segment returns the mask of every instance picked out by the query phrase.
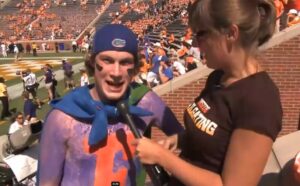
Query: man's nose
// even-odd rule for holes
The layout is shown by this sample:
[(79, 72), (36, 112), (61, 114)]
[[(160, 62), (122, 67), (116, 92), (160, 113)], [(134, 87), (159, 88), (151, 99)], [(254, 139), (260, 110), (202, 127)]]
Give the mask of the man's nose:
[(119, 63), (115, 63), (113, 66), (112, 73), (111, 74), (115, 76), (121, 76), (122, 72), (121, 71), (121, 67)]

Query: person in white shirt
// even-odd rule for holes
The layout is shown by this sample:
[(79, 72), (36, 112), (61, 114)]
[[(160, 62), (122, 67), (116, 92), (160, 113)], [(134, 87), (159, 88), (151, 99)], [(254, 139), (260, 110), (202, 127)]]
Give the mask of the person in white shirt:
[(177, 56), (173, 56), (170, 58), (171, 64), (172, 62), (173, 74), (175, 77), (185, 74), (186, 72), (185, 66), (180, 62), (179, 61), (178, 57)]
[(39, 83), (37, 81), (36, 75), (28, 68), (27, 70), (26, 68), (26, 73), (24, 76), (22, 72), (21, 75), (21, 77), (24, 83), (25, 91), (29, 92), (32, 98), (37, 102), (38, 106), (38, 108), (41, 108), (41, 102), (38, 98), (37, 95), (37, 91)]
[(25, 90), (30, 91), (28, 92), (32, 92), (32, 91), (28, 89), (31, 89), (31, 87), (33, 88), (37, 81), (36, 75), (33, 73), (32, 73), (31, 69), (26, 69), (26, 71), (20, 74), (22, 79), (24, 82)]
[(45, 53), (46, 49), (47, 43), (43, 43), (41, 44), (42, 48), (42, 52), (43, 50)]
[(77, 44), (76, 40), (73, 40), (72, 43), (72, 49), (74, 53), (76, 52), (77, 48)]
[(10, 125), (9, 129), (8, 134), (11, 134), (22, 128), (23, 126), (29, 124), (26, 122), (24, 122), (24, 117), (22, 112), (17, 112), (14, 118), (14, 122)]
[(89, 84), (89, 79), (85, 69), (81, 68), (80, 71), (81, 75), (80, 82), (80, 86), (90, 85)]
[(3, 57), (7, 57), (6, 45), (3, 43), (1, 45), (1, 52)]
[(19, 59), (19, 49), (16, 43), (14, 46), (15, 62), (17, 62)]

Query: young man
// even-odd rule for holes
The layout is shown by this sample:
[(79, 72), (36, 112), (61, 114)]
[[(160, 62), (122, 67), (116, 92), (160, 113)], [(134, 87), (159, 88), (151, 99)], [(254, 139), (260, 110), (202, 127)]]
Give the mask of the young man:
[(17, 112), (14, 116), (13, 121), (11, 122), (13, 122), (10, 126), (8, 132), (8, 134), (12, 134), (23, 127), (25, 123), (24, 122), (24, 117), (22, 112)]
[(19, 71), (15, 74), (20, 75), (20, 76), (23, 81), (24, 85), (24, 91), (30, 92), (29, 93), (32, 99), (36, 101), (39, 109), (41, 108), (41, 102), (37, 96), (37, 92), (39, 84), (37, 80), (36, 75), (32, 72), (30, 68), (25, 69), (27, 70), (21, 72)]
[(140, 163), (134, 154), (135, 149), (130, 145), (134, 138), (133, 134), (116, 109), (116, 104), (122, 100), (128, 101), (130, 105), (130, 111), (133, 116), (136, 126), (140, 132), (144, 132), (149, 125), (155, 124), (160, 128), (168, 135), (173, 134), (182, 130), (181, 126), (171, 111), (155, 93), (143, 86), (131, 83), (139, 67), (137, 55), (138, 51), (137, 39), (134, 33), (125, 26), (112, 24), (105, 26), (96, 32), (94, 39), (93, 50), (90, 59), (86, 63), (87, 70), (94, 76), (95, 84), (78, 88), (73, 91), (60, 100), (52, 102), (53, 109), (47, 116), (44, 127), (40, 146), (41, 148), (39, 161), (38, 184), (43, 186), (58, 185), (87, 186), (111, 185), (117, 182), (121, 185), (126, 185), (128, 186), (137, 185), (137, 178), (142, 175), (142, 168)]

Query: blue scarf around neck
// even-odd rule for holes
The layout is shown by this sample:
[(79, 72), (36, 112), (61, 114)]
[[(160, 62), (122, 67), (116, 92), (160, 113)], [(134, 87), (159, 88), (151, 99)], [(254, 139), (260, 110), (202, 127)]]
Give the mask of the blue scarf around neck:
[[(71, 116), (83, 120), (87, 120), (92, 121), (92, 126), (88, 141), (89, 145), (92, 146), (98, 144), (99, 142), (107, 137), (108, 118), (112, 118), (119, 117), (119, 113), (116, 106), (103, 103), (102, 101), (95, 101), (91, 96), (89, 90), (94, 85), (89, 85), (91, 86), (86, 86), (78, 88), (72, 91), (61, 99), (57, 99), (52, 101), (50, 105), (55, 109), (58, 109)], [(141, 117), (144, 116), (150, 116), (154, 114), (142, 108), (130, 104), (129, 109), (130, 114)], [(125, 99), (128, 103), (128, 97), (129, 99), (130, 91)]]

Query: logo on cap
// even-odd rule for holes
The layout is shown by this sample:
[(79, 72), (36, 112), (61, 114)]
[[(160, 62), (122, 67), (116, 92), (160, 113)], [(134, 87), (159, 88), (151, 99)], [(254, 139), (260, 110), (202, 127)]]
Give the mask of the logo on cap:
[(122, 39), (117, 39), (119, 38), (115, 39), (112, 41), (112, 45), (115, 47), (120, 48), (122, 48), (126, 46), (126, 41)]

